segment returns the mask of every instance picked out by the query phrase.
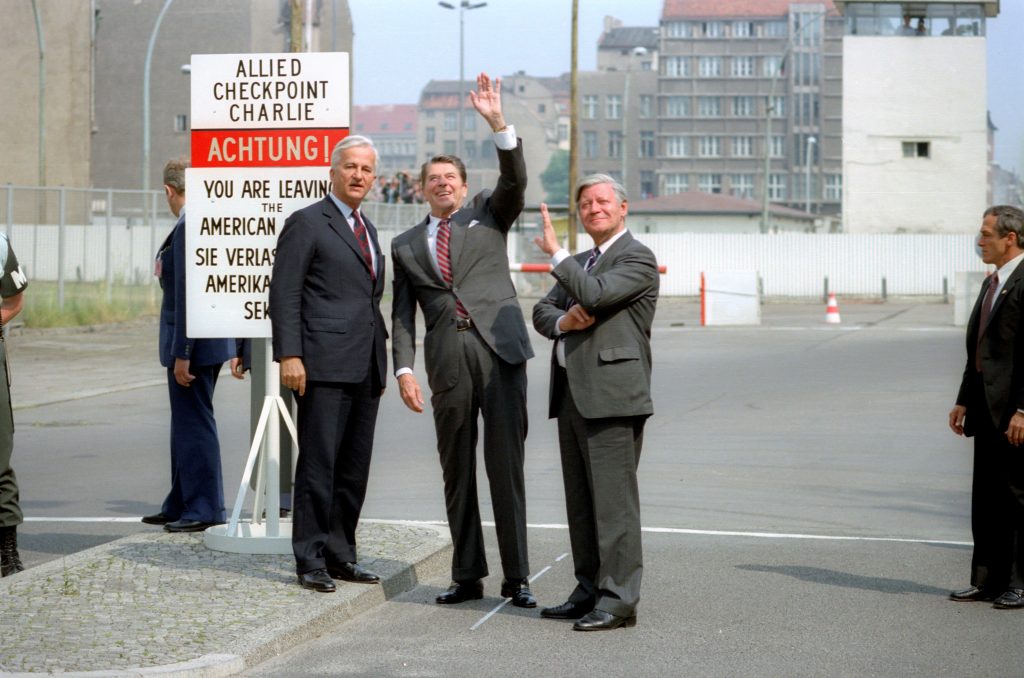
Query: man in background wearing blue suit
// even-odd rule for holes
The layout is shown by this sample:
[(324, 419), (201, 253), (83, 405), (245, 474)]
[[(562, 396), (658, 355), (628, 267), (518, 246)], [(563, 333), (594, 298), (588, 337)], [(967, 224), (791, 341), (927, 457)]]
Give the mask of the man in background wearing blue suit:
[(159, 513), (141, 518), (144, 523), (164, 526), (167, 532), (195, 532), (225, 522), (225, 514), (219, 442), (213, 407), (214, 388), (223, 363), (230, 360), (232, 376), (243, 379), (243, 368), (234, 339), (190, 339), (186, 333), (185, 238), (185, 169), (188, 163), (183, 160), (172, 160), (165, 166), (163, 180), (168, 206), (178, 221), (162, 245), (156, 260), (156, 273), (163, 291), (159, 330), (159, 350), (161, 365), (167, 368), (171, 416), (171, 488)]

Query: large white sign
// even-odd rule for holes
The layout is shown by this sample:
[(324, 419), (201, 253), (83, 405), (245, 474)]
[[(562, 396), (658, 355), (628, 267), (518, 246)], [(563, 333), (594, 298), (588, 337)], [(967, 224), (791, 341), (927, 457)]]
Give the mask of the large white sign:
[(330, 151), (349, 131), (348, 53), (290, 53), (286, 54), (193, 55), (191, 64), (192, 84), (192, 167), (186, 173), (186, 256), (187, 332), (189, 337), (271, 337), (267, 311), (267, 296), (278, 234), (290, 213), (324, 197), (329, 187)]

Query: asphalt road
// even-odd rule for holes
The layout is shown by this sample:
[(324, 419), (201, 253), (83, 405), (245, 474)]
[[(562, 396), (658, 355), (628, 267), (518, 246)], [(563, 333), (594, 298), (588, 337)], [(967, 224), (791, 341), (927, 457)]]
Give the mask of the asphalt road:
[[(640, 473), (646, 568), (637, 628), (598, 635), (573, 633), (566, 624), (539, 620), (535, 612), (506, 607), (480, 622), (496, 604), (500, 568), (493, 550), (486, 599), (450, 608), (431, 603), (447, 580), (431, 582), (250, 673), (256, 675), (496, 676), (501, 675), (939, 675), (1022, 676), (1024, 613), (991, 610), (987, 605), (950, 603), (944, 596), (968, 581), (971, 444), (950, 434), (945, 424), (964, 361), (963, 329), (951, 326), (951, 306), (916, 303), (843, 305), (843, 326), (826, 326), (818, 305), (768, 305), (761, 328), (698, 328), (693, 304), (668, 302), (660, 308), (654, 336), (656, 414), (648, 424)], [(29, 521), (19, 532), (27, 566), (142, 529), (136, 517), (158, 509), (169, 480), (167, 407), (164, 387), (149, 386), (17, 411), (15, 464)], [(546, 419), (548, 345), (538, 337), (529, 370), (530, 429), (526, 470), (534, 589), (543, 604), (559, 604), (573, 586), (554, 423)], [(440, 473), (429, 414), (412, 415), (390, 388), (382, 405), (365, 519), (444, 520)], [(228, 502), (233, 501), (247, 447), (248, 385), (224, 377), (216, 390)], [(124, 371), (100, 376), (129, 384), (161, 378), (162, 372), (133, 362)], [(151, 340), (142, 328), (134, 339), (122, 337), (124, 360), (140, 361), (136, 353)], [(491, 513), (486, 493), (482, 498), (485, 519)]]

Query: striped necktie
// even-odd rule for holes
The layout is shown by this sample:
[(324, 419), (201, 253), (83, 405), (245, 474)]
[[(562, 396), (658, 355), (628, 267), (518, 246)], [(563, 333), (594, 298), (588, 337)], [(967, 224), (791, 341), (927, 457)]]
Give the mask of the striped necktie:
[[(444, 281), (451, 284), (453, 280), (451, 265), (449, 245), (450, 239), (450, 219), (446, 218), (440, 221), (437, 233), (436, 244), (437, 263), (442, 275)], [(456, 314), (458, 318), (466, 319), (470, 317), (469, 313), (461, 301), (456, 296)]]
[[(599, 247), (595, 247), (591, 251), (584, 265), (584, 271), (589, 272), (594, 266), (601, 253)], [(575, 299), (570, 297), (565, 308), (568, 310), (578, 303)]]
[(372, 280), (376, 278), (373, 263), (373, 254), (368, 239), (368, 232), (361, 218), (358, 210), (353, 210), (352, 213), (354, 221), (353, 231), (361, 250), (363, 258), (370, 272)]

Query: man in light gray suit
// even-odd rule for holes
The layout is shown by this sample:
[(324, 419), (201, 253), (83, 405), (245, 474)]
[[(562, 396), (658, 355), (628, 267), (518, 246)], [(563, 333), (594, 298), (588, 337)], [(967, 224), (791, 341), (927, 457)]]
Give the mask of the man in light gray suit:
[(421, 182), (431, 213), (420, 223), (392, 241), (393, 282), (392, 339), (394, 365), (402, 399), (412, 411), (423, 412), (423, 394), (412, 370), (415, 358), (416, 308), (419, 304), (425, 319), (424, 353), (444, 485), (447, 514), (454, 546), (451, 587), (435, 599), (438, 604), (453, 604), (483, 597), (482, 578), (488, 575), (476, 487), (477, 418), (482, 415), (484, 444), (483, 456), (490, 488), (504, 578), (500, 593), (518, 607), (536, 607), (536, 601), (529, 588), (523, 462), (527, 426), (525, 361), (533, 355), (525, 322), (509, 272), (506, 244), (508, 231), (523, 208), (526, 174), (521, 144), (502, 116), (499, 81), (482, 74), (477, 79), (478, 91), (469, 93), (473, 105), (494, 131), (500, 174), (495, 190), (478, 193), (466, 207), (466, 168), (459, 158), (449, 155), (435, 156), (422, 167)]
[(657, 263), (653, 253), (626, 230), (627, 201), (624, 189), (610, 176), (598, 174), (583, 178), (576, 190), (579, 217), (596, 247), (573, 257), (559, 245), (545, 205), (541, 207), (545, 231), (535, 242), (551, 257), (556, 285), (532, 310), (536, 331), (553, 340), (549, 416), (557, 420), (570, 538), (577, 586), (565, 603), (541, 611), (544, 618), (576, 619), (573, 629), (583, 631), (605, 630), (635, 625), (642, 570), (641, 530), (637, 471), (646, 419), (654, 412), (650, 392), (651, 366), (650, 334), (659, 288)]

